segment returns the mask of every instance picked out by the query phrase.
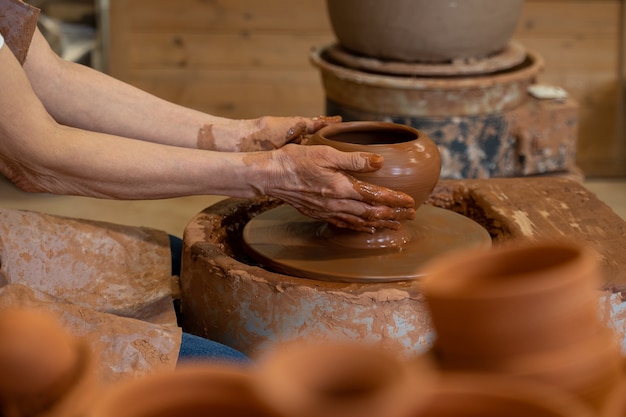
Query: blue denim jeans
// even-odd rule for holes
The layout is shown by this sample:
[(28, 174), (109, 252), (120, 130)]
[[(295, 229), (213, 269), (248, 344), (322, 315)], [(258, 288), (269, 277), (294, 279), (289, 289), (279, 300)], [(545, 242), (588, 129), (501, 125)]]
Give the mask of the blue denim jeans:
[[(181, 345), (179, 353), (178, 362), (180, 363), (186, 360), (204, 360), (226, 362), (244, 363), (249, 362), (249, 358), (242, 353), (228, 346), (198, 336), (183, 332)], [(180, 276), (183, 243), (182, 239), (170, 235), (170, 244), (172, 255), (172, 275)]]

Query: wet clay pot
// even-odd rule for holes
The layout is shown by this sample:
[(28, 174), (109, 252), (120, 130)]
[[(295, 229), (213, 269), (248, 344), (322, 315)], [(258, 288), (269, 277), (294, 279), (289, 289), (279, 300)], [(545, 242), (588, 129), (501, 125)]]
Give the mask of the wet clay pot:
[(207, 416), (218, 417), (246, 417), (250, 416), (269, 417), (276, 416), (258, 398), (252, 390), (251, 375), (247, 370), (213, 364), (201, 363), (192, 364), (187, 363), (173, 371), (164, 371), (137, 379), (129, 380), (114, 386), (97, 402), (87, 417), (203, 417)]
[(412, 417), (504, 417), (590, 417), (595, 415), (590, 409), (573, 396), (552, 386), (503, 376), (456, 373), (444, 373), (438, 383), (432, 391), (432, 395), (424, 399), (420, 408), (414, 413)]
[(410, 417), (431, 389), (436, 378), (434, 365), (426, 355), (417, 356), (410, 361), (402, 361), (392, 353), (364, 343), (331, 341), (327, 343), (296, 341), (281, 345), (276, 349), (259, 360), (256, 388), (261, 397), (284, 417), (298, 416), (303, 417)]
[(382, 186), (409, 194), (415, 201), (415, 207), (419, 208), (432, 192), (439, 179), (441, 168), (441, 158), (437, 146), (432, 139), (416, 129), (407, 125), (374, 121), (362, 121), (333, 124), (322, 128), (307, 141), (306, 145), (327, 145), (344, 152), (370, 152), (384, 156), (384, 164), (382, 168), (374, 172), (368, 173), (349, 173), (354, 177), (362, 181)]
[(95, 360), (93, 352), (85, 344), (71, 336), (62, 328), (57, 318), (47, 311), (32, 309), (11, 309), (0, 312), (0, 400), (0, 416), (11, 416), (77, 417), (83, 415), (95, 397), (100, 383), (95, 370)]
[(327, 7), (332, 28), (341, 46), (360, 54), (374, 57), (400, 61), (439, 62), (473, 58), (481, 58), (503, 50), (511, 38), (517, 25), (523, 5), (523, 0), (472, 0), (450, 1), (414, 0), (391, 0), (383, 2), (372, 0), (327, 0)]

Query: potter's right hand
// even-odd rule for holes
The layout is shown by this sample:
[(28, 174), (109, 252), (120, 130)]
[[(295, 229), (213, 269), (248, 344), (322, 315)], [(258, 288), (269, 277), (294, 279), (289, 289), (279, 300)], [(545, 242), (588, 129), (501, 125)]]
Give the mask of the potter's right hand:
[(359, 181), (347, 173), (352, 172), (372, 172), (381, 168), (384, 162), (382, 156), (370, 153), (356, 152), (347, 153), (325, 146), (306, 146), (290, 144), (278, 150), (250, 155), (249, 164), (259, 168), (251, 170), (265, 174), (256, 175), (253, 185), (259, 194), (275, 197), (291, 205), (307, 216), (328, 222), (336, 226), (372, 233), (379, 228), (397, 229), (401, 220), (412, 219), (415, 215), (415, 202), (409, 195), (383, 187)]

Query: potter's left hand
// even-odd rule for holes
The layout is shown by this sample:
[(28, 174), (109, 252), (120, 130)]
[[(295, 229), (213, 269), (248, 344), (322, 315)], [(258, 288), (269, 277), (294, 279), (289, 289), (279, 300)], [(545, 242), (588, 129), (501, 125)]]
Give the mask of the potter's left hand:
[(277, 149), (291, 142), (299, 143), (305, 135), (312, 134), (329, 124), (341, 122), (341, 116), (334, 116), (330, 117), (322, 116), (310, 118), (302, 117), (279, 117), (266, 116), (255, 119), (241, 120), (226, 120), (222, 123), (206, 125), (199, 132), (198, 144), (201, 149), (236, 152), (246, 152), (261, 151)]

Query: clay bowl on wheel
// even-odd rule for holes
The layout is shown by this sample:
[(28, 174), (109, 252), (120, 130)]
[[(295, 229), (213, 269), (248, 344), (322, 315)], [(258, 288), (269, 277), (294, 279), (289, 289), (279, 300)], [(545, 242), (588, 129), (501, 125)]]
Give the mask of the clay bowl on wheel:
[(399, 221), (397, 229), (380, 228), (368, 233), (335, 226), (327, 222), (308, 217), (287, 204), (257, 215), (245, 227), (243, 233), (244, 245), (250, 257), (266, 268), (295, 276), (322, 280), (350, 282), (379, 281), (384, 282), (412, 280), (423, 275), (422, 265), (443, 253), (462, 248), (487, 248), (491, 246), (491, 237), (483, 227), (470, 219), (452, 211), (423, 204), (432, 192), (439, 179), (441, 167), (441, 158), (436, 144), (426, 135), (410, 126), (385, 122), (360, 121), (334, 124), (324, 127), (306, 140), (305, 146), (328, 146), (343, 152), (373, 153), (383, 156), (384, 162), (380, 169), (369, 173), (348, 172), (354, 179), (408, 194), (414, 199), (416, 212), (415, 219)]
[(405, 125), (387, 122), (367, 121), (347, 122), (329, 125), (321, 129), (308, 139), (306, 145), (327, 145), (344, 152), (369, 152), (384, 156), (384, 164), (382, 168), (374, 172), (368, 173), (349, 173), (360, 180), (409, 194), (415, 201), (415, 208), (420, 207), (432, 192), (439, 179), (441, 168), (441, 159), (439, 151), (434, 141), (423, 133), (412, 127)]

